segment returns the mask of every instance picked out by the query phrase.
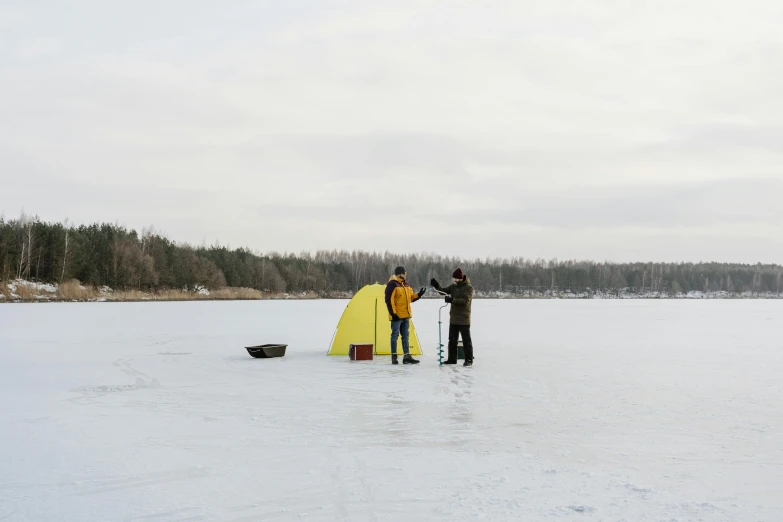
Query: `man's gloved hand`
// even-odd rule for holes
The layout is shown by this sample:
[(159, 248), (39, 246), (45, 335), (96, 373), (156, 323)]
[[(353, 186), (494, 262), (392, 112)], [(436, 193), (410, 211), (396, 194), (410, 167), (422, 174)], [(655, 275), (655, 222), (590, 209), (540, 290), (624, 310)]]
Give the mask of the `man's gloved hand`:
[(395, 321), (399, 321), (400, 319), (396, 314), (392, 314), (392, 320)]
[(453, 300), (452, 296), (446, 296), (445, 298), (445, 302), (448, 303), (452, 303), (453, 301)]
[(438, 282), (435, 278), (432, 278), (430, 281), (430, 285), (434, 287), (435, 288), (439, 288), (440, 286)]
[(418, 295), (419, 299), (420, 298), (426, 293), (426, 287), (422, 287), (419, 292)]

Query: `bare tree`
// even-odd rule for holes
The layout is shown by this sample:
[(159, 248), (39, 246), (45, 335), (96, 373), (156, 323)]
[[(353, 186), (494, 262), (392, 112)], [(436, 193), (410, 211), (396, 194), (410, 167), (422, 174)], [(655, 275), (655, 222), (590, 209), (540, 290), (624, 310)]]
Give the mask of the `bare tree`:
[(23, 263), (24, 263), (25, 253), (26, 244), (23, 240), (22, 243), (22, 247), (21, 254), (19, 258), (17, 274), (17, 279), (21, 279), (22, 275)]
[(33, 220), (23, 212), (22, 213), (18, 222), (19, 231), (21, 238), (21, 254), (18, 261), (17, 279), (25, 278), (29, 280), (32, 263), (32, 255), (35, 239), (33, 227)]
[(64, 244), (64, 250), (62, 268), (59, 280), (61, 284), (65, 277), (66, 269), (69, 256), (69, 243), (70, 227), (69, 220), (66, 218), (64, 222), (65, 239)]

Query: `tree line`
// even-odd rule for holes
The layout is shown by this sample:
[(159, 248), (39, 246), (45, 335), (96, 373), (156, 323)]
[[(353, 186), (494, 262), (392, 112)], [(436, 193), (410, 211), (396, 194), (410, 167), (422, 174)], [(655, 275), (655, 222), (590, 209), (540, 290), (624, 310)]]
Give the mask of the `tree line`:
[(386, 281), (396, 265), (405, 265), (410, 282), (416, 287), (427, 285), (432, 276), (447, 283), (454, 268), (460, 266), (468, 275), (477, 292), (484, 295), (499, 293), (516, 295), (569, 293), (586, 294), (596, 293), (677, 294), (689, 291), (770, 294), (781, 294), (781, 265), (718, 263), (619, 263), (521, 258), (472, 260), (429, 254), (405, 254), (334, 250), (295, 254), (259, 253), (243, 248), (232, 249), (222, 246), (196, 247), (173, 241), (149, 228), (141, 232), (108, 223), (75, 226), (68, 223), (50, 223), (23, 214), (19, 219), (0, 218), (0, 283), (18, 278), (55, 284), (75, 279), (88, 286), (146, 290), (245, 287), (271, 293), (313, 293), (328, 296), (353, 292), (367, 284)]

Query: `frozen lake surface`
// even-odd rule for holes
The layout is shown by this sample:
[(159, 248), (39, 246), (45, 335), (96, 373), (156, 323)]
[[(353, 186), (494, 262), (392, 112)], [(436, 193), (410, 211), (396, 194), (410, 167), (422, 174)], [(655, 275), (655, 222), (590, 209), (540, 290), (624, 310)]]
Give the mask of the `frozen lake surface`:
[[(391, 366), (388, 357), (360, 363), (325, 355), (346, 301), (134, 303), (0, 305), (0, 521), (151, 521), (406, 520), (783, 521), (783, 302), (779, 301), (475, 301), (474, 310), (475, 367), (437, 367), (437, 300), (414, 304), (414, 320), (426, 353), (419, 366)], [(251, 359), (243, 346), (270, 342), (290, 344), (283, 359)]]

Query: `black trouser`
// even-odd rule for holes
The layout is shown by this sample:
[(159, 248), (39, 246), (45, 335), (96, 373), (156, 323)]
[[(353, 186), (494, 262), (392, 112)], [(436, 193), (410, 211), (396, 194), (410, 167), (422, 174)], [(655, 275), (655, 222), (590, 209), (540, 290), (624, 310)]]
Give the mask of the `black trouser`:
[(458, 339), (461, 334), (463, 342), (463, 348), (466, 361), (473, 361), (473, 348), (470, 331), (470, 325), (460, 325), (450, 324), (449, 329), (448, 354), (447, 361), (456, 363), (458, 356)]

